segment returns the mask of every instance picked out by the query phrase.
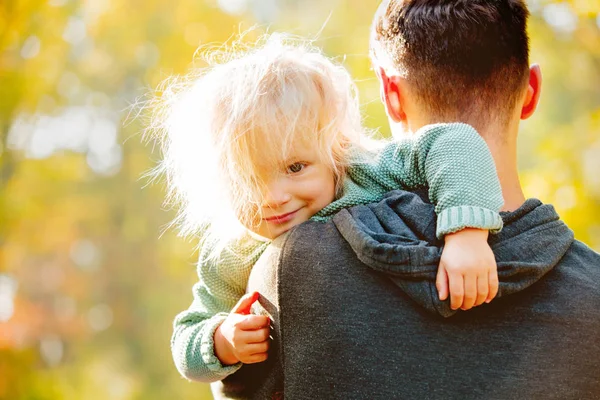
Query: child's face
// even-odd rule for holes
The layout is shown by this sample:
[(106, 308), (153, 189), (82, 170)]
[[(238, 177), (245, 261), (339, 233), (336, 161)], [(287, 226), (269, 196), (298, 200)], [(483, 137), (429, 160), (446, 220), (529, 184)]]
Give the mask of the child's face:
[(288, 158), (285, 170), (265, 165), (262, 169), (267, 190), (263, 194), (264, 201), (261, 207), (262, 219), (254, 221), (254, 226), (247, 228), (251, 231), (265, 238), (274, 239), (299, 224), (308, 220), (315, 214), (329, 204), (335, 199), (335, 182), (334, 175), (329, 165), (322, 162), (314, 149), (299, 145), (295, 146)]

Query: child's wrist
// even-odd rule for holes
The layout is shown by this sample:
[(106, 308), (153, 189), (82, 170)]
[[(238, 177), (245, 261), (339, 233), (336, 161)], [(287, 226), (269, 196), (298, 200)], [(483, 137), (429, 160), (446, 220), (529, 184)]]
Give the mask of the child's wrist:
[(214, 351), (215, 355), (223, 365), (232, 365), (238, 363), (239, 361), (233, 352), (230, 343), (226, 340), (221, 331), (221, 324), (215, 331), (213, 340), (214, 342)]
[(476, 228), (465, 228), (458, 231), (446, 234), (444, 239), (447, 244), (450, 241), (464, 239), (482, 240), (487, 241), (490, 232), (486, 229)]
[(486, 208), (473, 206), (454, 206), (439, 211), (436, 228), (437, 236), (439, 239), (450, 233), (456, 232), (466, 227), (470, 227), (488, 230), (492, 234), (500, 231), (503, 225), (503, 221), (498, 212)]

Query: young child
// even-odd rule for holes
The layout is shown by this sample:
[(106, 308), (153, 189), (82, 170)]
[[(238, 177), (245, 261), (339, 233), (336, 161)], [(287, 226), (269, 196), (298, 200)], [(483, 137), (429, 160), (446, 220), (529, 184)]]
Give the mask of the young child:
[(501, 230), (502, 222), (498, 213), (503, 201), (493, 161), (485, 143), (473, 128), (464, 124), (442, 124), (423, 127), (415, 137), (400, 141), (372, 141), (362, 124), (355, 87), (348, 73), (306, 43), (290, 43), (281, 36), (273, 35), (255, 49), (225, 60), (204, 71), (169, 104), (161, 126), (164, 159), (158, 171), (166, 173), (172, 196), (182, 204), (179, 221), (185, 233), (200, 233), (202, 241), (198, 271), (200, 281), (193, 286), (193, 305), (176, 317), (171, 346), (177, 368), (186, 378), (210, 382), (219, 380), (236, 371), (241, 364), (265, 361), (269, 345), (269, 321), (267, 317), (249, 314), (249, 306), (258, 298), (256, 293), (245, 295), (246, 284), (253, 265), (272, 240), (307, 220), (326, 221), (342, 208), (379, 201), (390, 190), (427, 187), (438, 216), (437, 235), (446, 240), (438, 282), (441, 300), (446, 298), (450, 286), (453, 307), (466, 309), (490, 300), (496, 295), (498, 284), (494, 256), (487, 243), (488, 231)]

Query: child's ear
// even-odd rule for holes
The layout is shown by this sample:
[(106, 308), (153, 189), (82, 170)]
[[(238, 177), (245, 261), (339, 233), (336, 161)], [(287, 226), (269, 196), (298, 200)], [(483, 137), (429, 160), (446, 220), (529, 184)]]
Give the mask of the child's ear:
[(402, 104), (401, 82), (402, 78), (398, 76), (388, 76), (383, 68), (380, 67), (376, 72), (380, 82), (380, 89), (381, 100), (385, 106), (387, 115), (396, 123), (405, 122), (406, 120), (406, 116)]
[(524, 100), (522, 104), (521, 111), (521, 119), (524, 120), (528, 118), (533, 115), (539, 103), (541, 92), (542, 78), (540, 66), (534, 63), (530, 68), (529, 75), (529, 80), (527, 89)]

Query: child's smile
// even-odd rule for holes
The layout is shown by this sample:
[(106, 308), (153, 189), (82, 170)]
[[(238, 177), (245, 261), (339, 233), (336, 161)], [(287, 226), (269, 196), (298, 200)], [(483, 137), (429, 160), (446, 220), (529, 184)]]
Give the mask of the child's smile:
[(266, 187), (261, 210), (261, 219), (256, 221), (249, 230), (268, 239), (274, 239), (297, 225), (306, 221), (334, 200), (335, 196), (335, 182), (334, 175), (329, 166), (320, 160), (316, 151), (305, 146), (296, 146), (289, 157), (289, 161), (284, 171), (278, 171), (273, 168), (262, 169), (267, 171), (265, 181)]
[(288, 222), (292, 220), (298, 212), (300, 210), (297, 210), (292, 212), (284, 214), (274, 216), (266, 218), (263, 218), (263, 221), (266, 221), (267, 223), (278, 224), (283, 224)]

